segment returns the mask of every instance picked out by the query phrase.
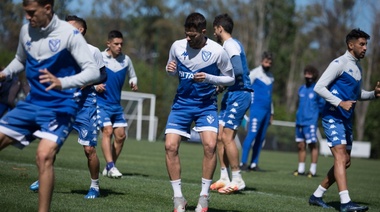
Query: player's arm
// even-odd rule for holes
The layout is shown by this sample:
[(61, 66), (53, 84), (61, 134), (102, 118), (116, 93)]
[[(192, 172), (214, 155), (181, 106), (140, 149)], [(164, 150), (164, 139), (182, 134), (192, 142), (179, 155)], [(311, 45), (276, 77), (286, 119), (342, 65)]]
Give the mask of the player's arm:
[(342, 74), (342, 69), (339, 63), (334, 61), (335, 62), (331, 62), (327, 69), (324, 72), (320, 78), (317, 82), (314, 88), (314, 91), (328, 102), (333, 105), (337, 107), (338, 107), (342, 100), (336, 96), (331, 93), (327, 88), (334, 80)]
[(376, 87), (375, 85), (375, 89), (372, 91), (367, 91), (362, 89), (361, 92), (360, 100), (370, 100), (380, 97), (380, 83), (378, 80)]
[(170, 49), (169, 54), (169, 58), (166, 66), (166, 70), (167, 74), (168, 74), (172, 76), (178, 75), (177, 74), (177, 66), (175, 54), (175, 50), (174, 49), (175, 43), (173, 43)]
[(199, 72), (195, 74), (194, 75), (194, 81), (199, 82), (204, 82), (209, 83), (215, 85), (232, 86), (235, 82), (235, 77), (231, 63), (227, 53), (223, 49), (223, 52), (222, 50), (219, 59), (218, 57), (217, 65), (221, 73), (222, 74), (218, 76), (209, 74), (203, 72)]
[(127, 58), (128, 64), (129, 62), (128, 68), (129, 68), (128, 72), (129, 80), (129, 84), (132, 91), (136, 91), (138, 90), (138, 86), (137, 85), (138, 79), (132, 62), (130, 58), (126, 56)]
[(60, 86), (56, 85), (55, 87), (49, 86), (48, 89), (58, 88), (65, 89), (79, 87), (90, 84), (95, 83), (100, 80), (100, 74), (99, 69), (96, 64), (88, 46), (86, 42), (81, 34), (77, 34), (73, 36), (69, 47), (72, 55), (81, 69), (81, 72), (75, 75), (67, 77), (62, 78), (58, 78), (61, 84)]

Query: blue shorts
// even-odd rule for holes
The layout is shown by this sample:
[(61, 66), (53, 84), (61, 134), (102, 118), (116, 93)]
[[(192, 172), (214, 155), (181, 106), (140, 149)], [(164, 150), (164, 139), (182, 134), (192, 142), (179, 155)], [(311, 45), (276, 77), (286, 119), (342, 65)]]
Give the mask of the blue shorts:
[(195, 124), (194, 130), (198, 132), (207, 131), (212, 131), (216, 133), (218, 132), (218, 124), (217, 111), (214, 105), (210, 105), (205, 107), (183, 106), (180, 108), (172, 108), (172, 109), (169, 115), (166, 127), (165, 134), (172, 133), (180, 135), (185, 137), (190, 138), (190, 130), (193, 120)]
[(115, 105), (111, 106), (107, 105), (98, 105), (98, 123), (101, 128), (102, 128), (106, 126), (121, 127), (127, 127), (128, 125), (126, 120), (124, 116), (123, 108), (119, 105)]
[(224, 94), (221, 104), (221, 109), (219, 115), (219, 124), (225, 127), (230, 129), (235, 130), (241, 125), (243, 119), (246, 112), (249, 108), (251, 103), (251, 92), (247, 91), (229, 91)]
[(317, 142), (317, 137), (316, 132), (317, 130), (315, 125), (309, 125), (305, 126), (297, 125), (296, 124), (295, 133), (296, 139), (295, 137), (296, 142), (304, 142), (304, 141), (308, 144)]
[(322, 123), (324, 130), (325, 135), (327, 139), (327, 143), (330, 148), (336, 146), (336, 145), (345, 144), (347, 150), (351, 150), (352, 148), (353, 135), (352, 132), (352, 124), (350, 120), (346, 120), (338, 119), (329, 116), (322, 119)]
[(97, 109), (95, 105), (94, 106), (88, 107), (82, 107), (82, 108), (78, 113), (73, 127), (78, 133), (79, 134), (78, 143), (85, 146), (93, 146), (93, 147), (97, 145), (98, 130), (97, 121)]
[(14, 109), (8, 112), (0, 121), (0, 132), (20, 142), (14, 145), (20, 148), (22, 148), (30, 144), (36, 138), (47, 139), (57, 143), (59, 147), (61, 147), (72, 129), (75, 120), (75, 116), (65, 113), (56, 112), (51, 109), (46, 108), (21, 101), (17, 105)]

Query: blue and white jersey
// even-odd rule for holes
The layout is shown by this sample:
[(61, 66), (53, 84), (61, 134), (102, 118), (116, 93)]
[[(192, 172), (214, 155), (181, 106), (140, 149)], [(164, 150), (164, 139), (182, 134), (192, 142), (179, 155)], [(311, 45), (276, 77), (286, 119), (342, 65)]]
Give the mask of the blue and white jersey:
[(338, 118), (343, 118), (348, 119), (352, 118), (355, 105), (348, 111), (338, 106), (341, 101), (347, 101), (351, 100), (354, 101), (361, 100), (374, 99), (375, 97), (374, 91), (369, 92), (361, 89), (362, 75), (362, 69), (360, 65), (359, 60), (346, 50), (346, 53), (333, 61), (329, 65), (318, 81), (314, 89), (314, 91), (324, 98), (326, 100), (326, 104), (323, 113), (323, 117), (330, 116)]
[[(249, 71), (246, 59), (246, 57), (244, 49), (242, 45), (237, 39), (231, 38), (230, 38), (223, 43), (223, 47), (229, 56), (230, 59), (235, 56), (239, 56), (241, 62), (242, 74), (237, 74), (237, 73), (234, 69), (235, 77), (235, 81), (234, 85), (228, 87), (229, 92), (230, 91), (241, 90), (251, 90), (251, 84), (249, 76)], [(231, 61), (233, 66), (235, 67), (234, 63), (235, 62)], [(237, 66), (240, 67), (240, 65)]]
[(268, 71), (268, 72), (264, 71), (264, 70), (261, 65), (250, 71), (250, 75), (249, 76), (251, 81), (252, 87), (253, 91), (254, 89), (253, 97), (251, 105), (251, 109), (253, 107), (260, 110), (267, 110), (271, 111), (271, 114), (273, 114), (272, 98), (272, 94), (274, 78), (272, 73)]
[[(231, 63), (227, 53), (220, 45), (211, 39), (207, 39), (205, 46), (200, 49), (194, 49), (189, 46), (186, 39), (182, 39), (174, 42), (170, 48), (168, 63), (176, 60), (177, 66), (176, 72), (173, 74), (178, 75), (179, 83), (174, 101), (173, 108), (177, 105), (195, 106), (210, 105), (214, 104), (217, 110), (217, 98), (215, 85), (209, 82), (195, 82), (193, 79), (195, 73), (202, 72), (206, 73), (209, 77), (216, 78), (220, 76), (227, 76), (233, 80), (234, 76)], [(229, 80), (228, 84), (230, 85), (234, 82)]]
[(97, 99), (99, 105), (120, 105), (121, 97), (121, 93), (126, 76), (128, 76), (130, 85), (133, 81), (133, 84), (137, 84), (137, 79), (136, 75), (131, 59), (126, 55), (122, 53), (115, 58), (114, 58), (109, 54), (107, 52), (108, 48), (103, 52), (102, 52), (104, 64), (106, 67), (107, 76), (107, 80), (104, 84), (106, 85), (106, 89), (103, 93), (98, 93)]
[[(86, 42), (80, 32), (67, 22), (59, 20), (59, 18), (55, 15), (46, 28), (33, 28), (26, 24), (21, 28), (17, 53), (15, 58), (4, 71), (7, 75), (15, 75), (25, 69), (27, 78), (30, 85), (30, 92), (25, 101), (40, 106), (53, 109), (57, 112), (64, 112), (72, 114), (76, 113), (78, 105), (74, 98), (74, 94), (78, 87), (98, 81), (100, 75)], [(47, 91), (45, 90), (51, 83), (39, 83), (40, 69), (46, 69), (60, 80), (62, 86), (62, 90), (55, 89)]]
[[(96, 92), (94, 86), (86, 86), (85, 88), (81, 89), (77, 95), (80, 95), (80, 100), (79, 105), (80, 108), (84, 106), (95, 106), (97, 101)], [(96, 64), (98, 68), (98, 70), (104, 66), (103, 59), (103, 57), (99, 49), (96, 47), (92, 45), (88, 44), (88, 46)]]
[(298, 108), (296, 114), (296, 125), (305, 126), (313, 125), (317, 126), (319, 116), (321, 113), (323, 109), (325, 103), (324, 99), (314, 92), (315, 82), (308, 87), (305, 85), (303, 85), (299, 88), (298, 93)]

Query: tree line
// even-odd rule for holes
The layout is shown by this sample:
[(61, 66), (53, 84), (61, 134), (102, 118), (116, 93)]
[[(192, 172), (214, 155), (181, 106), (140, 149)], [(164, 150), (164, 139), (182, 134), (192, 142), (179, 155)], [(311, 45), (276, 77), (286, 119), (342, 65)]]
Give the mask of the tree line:
[[(208, 22), (207, 34), (209, 38), (213, 39), (212, 21), (215, 16), (222, 13), (227, 13), (234, 19), (235, 25), (232, 35), (241, 41), (245, 48), (250, 70), (259, 65), (262, 51), (272, 51), (275, 57), (272, 70), (275, 77), (273, 96), (275, 111), (275, 119), (294, 121), (297, 102), (297, 88), (304, 83), (302, 72), (304, 67), (309, 64), (313, 65), (322, 73), (333, 59), (344, 53), (346, 49), (345, 36), (352, 28), (361, 28), (371, 35), (366, 56), (361, 62), (363, 69), (363, 89), (372, 90), (376, 82), (380, 80), (379, 70), (380, 66), (380, 23), (375, 21), (380, 19), (380, 7), (375, 0), (315, 0), (302, 7), (297, 7), (295, 0), (199, 0), (191, 1), (179, 0), (175, 1), (153, 0), (92, 0), (90, 7), (78, 7), (74, 10), (70, 10), (69, 5), (76, 3), (80, 5), (86, 5), (83, 0), (74, 1), (70, 0), (55, 0), (55, 12), (61, 19), (70, 14), (80, 15), (86, 14), (83, 18), (87, 21), (88, 29), (86, 36), (87, 41), (103, 50), (106, 46), (107, 33), (115, 28), (123, 33), (125, 42), (124, 53), (130, 56), (134, 64), (139, 80), (139, 88), (141, 92), (154, 93), (157, 97), (157, 115), (159, 119), (158, 130), (158, 139), (162, 138), (165, 125), (177, 84), (175, 80), (166, 75), (165, 70), (170, 45), (176, 40), (184, 37), (183, 23), (186, 16), (190, 13), (195, 11), (204, 14)], [(11, 0), (2, 0), (0, 4), (0, 66), (6, 66), (14, 56), (17, 47), (19, 29), (25, 21), (21, 3), (15, 3)], [(380, 134), (376, 132), (380, 125), (379, 115), (377, 109), (380, 105), (379, 101), (357, 103), (354, 124), (355, 129), (354, 140), (372, 141), (372, 157), (376, 158), (380, 157)], [(364, 14), (368, 16), (368, 20), (359, 20)], [(369, 29), (363, 29), (363, 22), (367, 22)], [(129, 90), (127, 85), (124, 90)]]

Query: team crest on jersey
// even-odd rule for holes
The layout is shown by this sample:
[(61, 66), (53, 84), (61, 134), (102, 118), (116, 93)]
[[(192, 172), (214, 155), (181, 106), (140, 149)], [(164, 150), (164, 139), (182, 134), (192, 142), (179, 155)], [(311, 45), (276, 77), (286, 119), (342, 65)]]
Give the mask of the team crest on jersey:
[(49, 40), (49, 47), (52, 52), (54, 52), (58, 51), (59, 47), (60, 47), (61, 41), (60, 39), (53, 39)]
[(211, 52), (207, 51), (202, 51), (202, 58), (204, 62), (206, 62), (210, 59), (211, 55)]
[(88, 132), (86, 129), (82, 129), (81, 132), (82, 136), (85, 137), (87, 136)]
[(80, 31), (76, 29), (75, 28), (73, 32), (74, 34), (75, 35), (80, 34)]
[(208, 115), (207, 118), (208, 123), (210, 124), (214, 122), (215, 120), (215, 119), (212, 115)]
[(48, 126), (49, 130), (49, 131), (53, 131), (57, 129), (58, 128), (58, 124), (57, 120), (54, 120), (50, 122)]
[(28, 51), (32, 50), (31, 49), (31, 43), (32, 45), (31, 41), (27, 41), (25, 44), (27, 52)]

